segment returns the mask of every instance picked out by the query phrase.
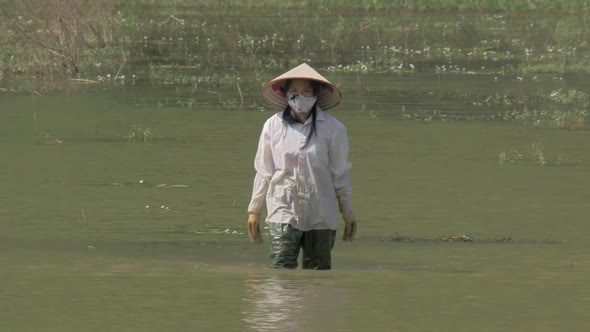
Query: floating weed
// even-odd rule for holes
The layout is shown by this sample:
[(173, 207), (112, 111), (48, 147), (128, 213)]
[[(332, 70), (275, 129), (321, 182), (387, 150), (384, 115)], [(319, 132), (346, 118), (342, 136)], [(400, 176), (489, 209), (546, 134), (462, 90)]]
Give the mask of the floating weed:
[[(436, 109), (430, 110), (419, 108), (414, 111), (408, 111), (404, 104), (402, 107), (401, 116), (403, 120), (409, 120), (426, 122), (437, 121), (443, 121), (443, 122), (451, 120), (456, 120), (459, 118), (455, 117), (449, 116)], [(467, 114), (466, 117), (470, 117)]]
[(528, 162), (529, 163), (534, 163), (540, 166), (573, 166), (578, 164), (578, 162), (561, 153), (557, 154), (557, 156), (553, 157), (546, 152), (544, 144), (540, 142), (531, 142), (526, 148), (526, 153), (522, 154), (515, 148), (511, 149), (510, 152), (500, 152), (498, 155), (500, 165), (505, 166), (503, 165), (510, 164), (515, 165)]
[(167, 183), (155, 184), (146, 182), (143, 180), (139, 180), (139, 181), (117, 182), (113, 182), (109, 185), (121, 187), (134, 186), (150, 187), (157, 188), (188, 188), (191, 186), (184, 184), (165, 184)]
[[(519, 122), (527, 125), (531, 124), (538, 127), (549, 127), (567, 129), (583, 129), (586, 120), (590, 115), (587, 110), (590, 105), (590, 95), (574, 89), (568, 90), (559, 89), (546, 93), (539, 90), (535, 95), (529, 96), (510, 96), (506, 94), (502, 96), (497, 95), (488, 97), (485, 101), (488, 106), (511, 107), (517, 106), (518, 108), (507, 111), (502, 114), (500, 118), (505, 121)], [(534, 105), (549, 105), (554, 107), (547, 109), (535, 110)]]
[(128, 141), (133, 142), (148, 142), (152, 140), (152, 131), (149, 127), (145, 127), (138, 125), (132, 125), (132, 126), (129, 131), (128, 136)]
[(472, 236), (464, 234), (455, 234), (457, 235), (444, 236), (439, 239), (440, 242), (474, 242), (474, 238)]
[(528, 148), (531, 159), (539, 164), (539, 165), (544, 166), (547, 162), (545, 157), (544, 146), (542, 143), (538, 142), (534, 142), (530, 144)]
[(576, 161), (572, 161), (566, 156), (562, 154), (558, 154), (554, 162), (556, 166), (563, 166), (576, 165), (577, 163)]
[[(62, 140), (57, 137), (51, 135), (47, 133), (44, 135), (44, 139), (42, 141), (39, 137), (38, 128), (38, 121), (37, 112), (33, 110), (33, 140), (35, 144), (62, 144), (63, 142)], [(41, 96), (40, 94), (35, 91), (33, 91), (33, 103), (35, 107), (37, 107), (35, 94), (36, 95)]]
[(222, 229), (217, 229), (213, 228), (215, 229), (201, 230), (194, 230), (190, 232), (199, 235), (204, 235), (208, 234), (217, 235), (225, 234), (236, 235), (242, 235), (246, 234), (244, 232), (240, 232), (236, 230), (231, 230), (230, 228)]
[(62, 144), (63, 142), (63, 141), (56, 137), (48, 134), (45, 134), (43, 143), (46, 144), (50, 144), (48, 145), (55, 144)]
[(499, 155), (499, 162), (502, 166), (503, 165), (509, 162), (514, 162), (507, 156), (509, 155), (505, 152), (500, 152)]
[(381, 236), (381, 241), (385, 241), (402, 242), (414, 242), (414, 239), (407, 237), (399, 235), (396, 231), (393, 236), (387, 236), (385, 235)]
[(381, 105), (379, 105), (379, 109), (372, 109), (374, 108), (367, 109), (367, 105), (365, 104), (363, 104), (363, 105), (360, 112), (366, 114), (368, 114), (368, 117), (372, 119), (376, 119), (380, 118), (383, 113), (382, 108), (381, 110)]
[(484, 239), (476, 238), (472, 236), (465, 233), (454, 234), (450, 235), (444, 235), (440, 237), (436, 238), (413, 237), (401, 236), (396, 231), (395, 235), (385, 235), (381, 236), (380, 240), (386, 242), (414, 243), (415, 242), (435, 242), (458, 243), (509, 243), (513, 242), (512, 237), (507, 236), (503, 236), (498, 238), (492, 238)]

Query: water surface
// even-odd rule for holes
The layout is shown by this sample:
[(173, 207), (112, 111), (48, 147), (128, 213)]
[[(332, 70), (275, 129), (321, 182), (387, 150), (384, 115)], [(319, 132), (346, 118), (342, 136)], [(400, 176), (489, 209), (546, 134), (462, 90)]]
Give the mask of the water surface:
[[(360, 222), (359, 238), (352, 244), (337, 242), (332, 272), (276, 271), (268, 270), (268, 246), (250, 246), (243, 226), (253, 178), (252, 159), (262, 122), (273, 113), (241, 110), (191, 110), (175, 107), (136, 107), (99, 94), (67, 96), (15, 96), (2, 98), (0, 146), (3, 152), (1, 230), (3, 297), (3, 325), (11, 330), (28, 331), (123, 330), (136, 331), (215, 329), (236, 330), (473, 330), (583, 330), (588, 327), (585, 314), (590, 308), (587, 283), (589, 252), (587, 231), (588, 155), (583, 143), (589, 132), (534, 128), (499, 123), (419, 122), (372, 117), (361, 111), (348, 111), (347, 103), (333, 113), (349, 127), (354, 203)], [(543, 141), (547, 153), (564, 153), (579, 162), (573, 166), (541, 166), (533, 162), (500, 166), (497, 153)], [(128, 142), (131, 125), (150, 127), (155, 133), (151, 142)], [(62, 144), (34, 144), (32, 112), (37, 114), (38, 136), (59, 138)], [(440, 237), (465, 233), (481, 241), (470, 243), (446, 243), (437, 241)], [(397, 235), (417, 240), (409, 244), (393, 241)], [(501, 237), (511, 237), (512, 242), (495, 243)]]

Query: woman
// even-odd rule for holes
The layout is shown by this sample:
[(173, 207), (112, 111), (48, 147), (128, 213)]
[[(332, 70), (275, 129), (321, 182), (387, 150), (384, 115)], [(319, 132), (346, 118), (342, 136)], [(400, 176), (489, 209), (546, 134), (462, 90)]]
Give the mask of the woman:
[(335, 86), (305, 63), (272, 80), (263, 87), (262, 94), (268, 103), (284, 110), (267, 119), (262, 131), (255, 160), (256, 177), (254, 181), (252, 198), (248, 208), (248, 233), (252, 243), (262, 243), (259, 225), (260, 213), (266, 200), (267, 212), (266, 222), (270, 231), (272, 268), (296, 268), (299, 251), (303, 249), (302, 268), (307, 269), (331, 269), (331, 254), (338, 226), (338, 210), (342, 214), (345, 224), (343, 239), (350, 242), (354, 239), (356, 231), (356, 221), (351, 204), (351, 187), (349, 179), (348, 144), (347, 132), (342, 123), (324, 111), (336, 106), (341, 101), (341, 93)]

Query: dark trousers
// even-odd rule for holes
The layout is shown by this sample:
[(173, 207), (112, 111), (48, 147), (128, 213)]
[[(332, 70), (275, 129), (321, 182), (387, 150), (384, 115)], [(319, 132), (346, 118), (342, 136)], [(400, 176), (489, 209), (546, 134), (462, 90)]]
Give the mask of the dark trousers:
[(272, 268), (288, 268), (295, 269), (298, 265), (298, 258), (300, 250), (303, 250), (302, 267), (304, 269), (327, 270), (331, 269), (331, 251), (335, 245), (336, 230), (318, 230), (302, 231), (295, 229), (290, 224), (269, 223), (269, 228), (271, 240), (271, 252)]

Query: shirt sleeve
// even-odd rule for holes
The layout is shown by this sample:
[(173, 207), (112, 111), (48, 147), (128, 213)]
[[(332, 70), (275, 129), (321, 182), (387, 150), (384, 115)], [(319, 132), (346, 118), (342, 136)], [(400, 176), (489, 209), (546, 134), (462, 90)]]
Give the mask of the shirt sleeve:
[(337, 123), (332, 130), (332, 133), (330, 143), (329, 157), (330, 169), (332, 176), (335, 191), (338, 199), (339, 209), (343, 215), (352, 211), (352, 189), (349, 177), (349, 172), (351, 168), (351, 164), (348, 160), (349, 146), (346, 128), (341, 123)]
[(263, 208), (270, 181), (274, 172), (274, 164), (271, 147), (270, 139), (271, 135), (270, 128), (270, 121), (267, 121), (264, 126), (260, 138), (254, 164), (256, 173), (253, 185), (252, 196), (248, 208), (248, 213), (260, 214)]

